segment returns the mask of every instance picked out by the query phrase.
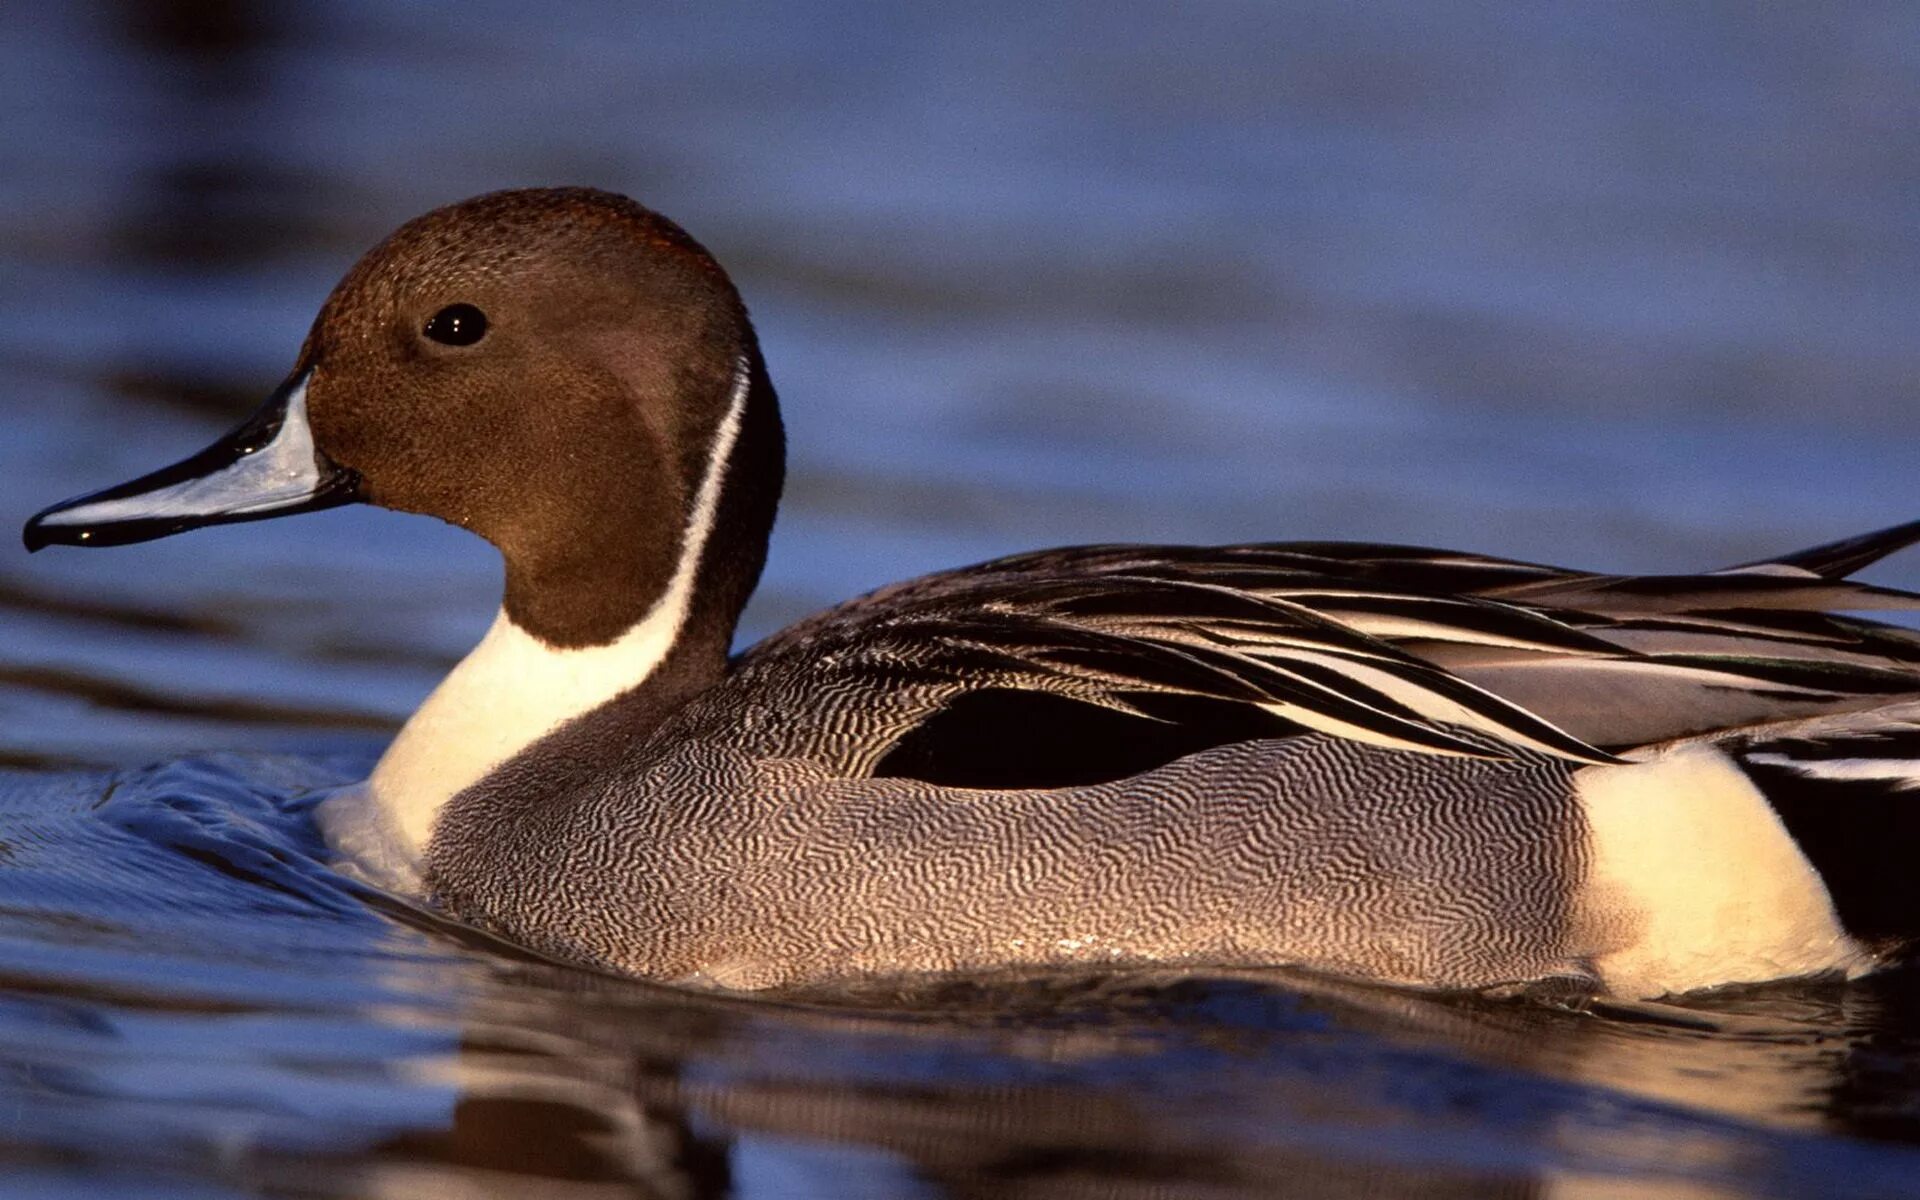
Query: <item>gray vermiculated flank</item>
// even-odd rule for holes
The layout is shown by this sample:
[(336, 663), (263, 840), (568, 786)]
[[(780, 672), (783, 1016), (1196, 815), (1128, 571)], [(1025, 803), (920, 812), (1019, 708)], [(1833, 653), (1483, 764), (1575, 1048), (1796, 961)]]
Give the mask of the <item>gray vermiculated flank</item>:
[[(858, 972), (957, 970), (1009, 963), (1168, 961), (1302, 964), (1380, 980), (1467, 987), (1583, 972), (1570, 940), (1570, 905), (1583, 874), (1583, 825), (1570, 794), (1570, 764), (1531, 753), (1507, 762), (1408, 755), (1319, 735), (1222, 746), (1115, 783), (1047, 791), (962, 791), (909, 780), (833, 778), (803, 745), (771, 746), (796, 728), (754, 730), (755, 698), (705, 696), (607, 774), (590, 767), (591, 747), (619, 723), (592, 713), (453, 802), (428, 849), (435, 889), (461, 913), (559, 955), (664, 977), (704, 974), (736, 986), (775, 986)], [(577, 775), (539, 806), (511, 802), (535, 772), (550, 785), (571, 747), (582, 755)], [(834, 714), (824, 697), (822, 719), (803, 732), (829, 742), (857, 735), (858, 706)]]

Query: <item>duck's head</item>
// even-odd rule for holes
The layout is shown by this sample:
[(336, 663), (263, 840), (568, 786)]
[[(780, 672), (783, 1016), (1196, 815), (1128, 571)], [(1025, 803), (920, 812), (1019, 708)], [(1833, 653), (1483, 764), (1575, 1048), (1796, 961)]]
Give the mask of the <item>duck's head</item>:
[(353, 267), (322, 306), (288, 379), (246, 423), (194, 456), (130, 482), (52, 506), (27, 521), (26, 545), (125, 545), (213, 524), (261, 519), (357, 501), (439, 517), (488, 538), (507, 560), (507, 614), (523, 629), (555, 647), (611, 641), (643, 617), (675, 586), (711, 589), (701, 610), (725, 609), (728, 629), (756, 579), (780, 481), (780, 434), (776, 404), (739, 296), (712, 256), (673, 223), (623, 197), (583, 188), (492, 193), (431, 212), (403, 226)]

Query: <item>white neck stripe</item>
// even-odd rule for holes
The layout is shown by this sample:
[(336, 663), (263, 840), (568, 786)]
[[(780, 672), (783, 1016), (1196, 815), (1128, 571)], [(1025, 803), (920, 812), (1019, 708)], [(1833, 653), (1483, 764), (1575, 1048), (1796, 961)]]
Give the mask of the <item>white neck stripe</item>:
[(688, 619), (699, 568), (715, 525), (727, 473), (741, 430), (751, 385), (751, 364), (744, 356), (737, 363), (728, 405), (711, 436), (712, 450), (690, 506), (674, 572), (648, 613), (611, 643), (583, 648), (557, 648), (532, 637), (501, 611), (482, 641), (447, 677), (412, 716), (379, 762), (358, 807), (349, 812), (344, 797), (326, 831), (336, 849), (353, 842), (355, 855), (367, 855), (368, 824), (384, 827), (372, 840), (394, 843), (391, 858), (413, 861), (428, 838), (435, 817), (445, 802), (526, 746), (562, 724), (643, 683), (667, 656)]
[(712, 436), (712, 449), (682, 536), (679, 560), (666, 588), (647, 615), (625, 637), (671, 615), (671, 635), (676, 637), (685, 622), (700, 563), (711, 535), (726, 474), (743, 421), (746, 401), (751, 385), (750, 362), (743, 356), (736, 361), (734, 380), (726, 410)]

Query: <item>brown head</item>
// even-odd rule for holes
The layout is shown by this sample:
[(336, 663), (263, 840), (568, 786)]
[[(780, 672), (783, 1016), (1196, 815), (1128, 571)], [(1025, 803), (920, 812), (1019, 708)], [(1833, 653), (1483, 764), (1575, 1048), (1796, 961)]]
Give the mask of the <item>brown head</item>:
[[(439, 517), (488, 538), (507, 560), (507, 611), (522, 628), (556, 647), (610, 642), (653, 608), (688, 550), (699, 554), (698, 599), (688, 633), (724, 641), (758, 574), (781, 478), (778, 408), (741, 300), (716, 261), (677, 225), (623, 197), (584, 188), (501, 191), (435, 210), (404, 225), (356, 264), (325, 301), (287, 382), (252, 420), (203, 453), (141, 479), (50, 508), (27, 523), (27, 544), (120, 545), (214, 523), (255, 519), (355, 500)], [(704, 518), (713, 535), (690, 546), (690, 530)]]

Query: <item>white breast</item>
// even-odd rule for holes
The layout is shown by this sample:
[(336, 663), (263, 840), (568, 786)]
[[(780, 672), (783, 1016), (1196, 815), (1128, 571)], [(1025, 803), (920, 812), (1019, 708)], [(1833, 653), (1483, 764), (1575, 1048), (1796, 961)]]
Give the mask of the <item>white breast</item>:
[(647, 678), (668, 653), (684, 616), (684, 600), (678, 605), (663, 604), (612, 644), (575, 650), (556, 649), (523, 632), (502, 610), (479, 645), (456, 667), (409, 720), (378, 763), (368, 787), (403, 840), (415, 851), (425, 842), (435, 815), (446, 801), (535, 740), (574, 717), (598, 707)]

